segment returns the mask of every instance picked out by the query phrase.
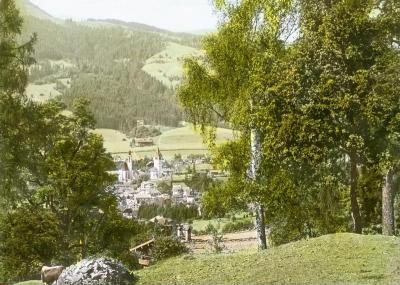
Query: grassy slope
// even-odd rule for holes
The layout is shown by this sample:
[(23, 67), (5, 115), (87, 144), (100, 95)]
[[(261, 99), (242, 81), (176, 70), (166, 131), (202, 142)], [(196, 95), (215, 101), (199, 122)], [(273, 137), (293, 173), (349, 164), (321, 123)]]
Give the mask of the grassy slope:
[[(157, 148), (158, 146), (165, 156), (169, 158), (178, 153), (185, 155), (190, 154), (207, 153), (207, 146), (203, 144), (203, 140), (200, 134), (195, 131), (191, 125), (187, 125), (187, 126), (166, 131), (159, 137), (154, 138), (155, 146), (148, 147), (134, 148), (130, 148), (130, 140), (122, 133), (116, 130), (100, 129), (95, 130), (95, 133), (103, 135), (105, 142), (105, 146), (106, 150), (113, 153), (118, 152), (127, 152), (132, 149), (136, 153), (138, 157), (152, 156)], [(220, 143), (233, 139), (233, 134), (231, 130), (221, 128), (217, 130), (217, 142)]]
[(95, 129), (94, 133), (102, 135), (104, 140), (104, 146), (107, 151), (112, 153), (119, 152), (128, 152), (132, 149), (130, 146), (130, 140), (126, 135), (121, 132), (117, 130), (107, 129)]
[(167, 45), (166, 49), (150, 58), (146, 62), (145, 66), (143, 67), (143, 71), (144, 71), (158, 80), (168, 87), (175, 87), (179, 84), (181, 79), (183, 75), (183, 58), (191, 56), (198, 56), (202, 53), (197, 49), (190, 47), (171, 42), (170, 41)]
[(47, 101), (51, 99), (55, 99), (57, 96), (61, 95), (61, 93), (55, 89), (56, 85), (55, 83), (51, 83), (49, 84), (45, 84), (39, 85), (33, 84), (29, 84), (26, 89), (26, 93), (28, 97), (37, 102), (43, 102)]
[(335, 234), (288, 244), (262, 252), (244, 252), (216, 255), (200, 255), (192, 257), (180, 257), (171, 259), (137, 273), (139, 277), (139, 284), (399, 284), (400, 280), (400, 240), (394, 237), (372, 236), (363, 236), (351, 234)]

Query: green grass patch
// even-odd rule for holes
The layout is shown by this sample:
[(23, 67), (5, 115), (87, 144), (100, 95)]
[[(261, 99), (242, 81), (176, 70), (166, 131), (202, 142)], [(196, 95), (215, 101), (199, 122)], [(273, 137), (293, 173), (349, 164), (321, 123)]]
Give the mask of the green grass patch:
[[(194, 130), (193, 125), (189, 124), (187, 126), (164, 131), (160, 136), (153, 138), (155, 146), (143, 147), (131, 147), (130, 143), (131, 139), (121, 132), (116, 130), (108, 129), (96, 129), (94, 132), (103, 136), (104, 140), (104, 145), (107, 151), (113, 153), (128, 153), (131, 149), (137, 157), (134, 158), (152, 157), (157, 149), (159, 147), (164, 156), (169, 159), (173, 158), (175, 154), (181, 154), (183, 157), (191, 154), (208, 154), (208, 149), (198, 131)], [(222, 143), (235, 138), (232, 130), (221, 128), (217, 128), (217, 143)], [(200, 166), (201, 170), (205, 166)]]
[(139, 284), (275, 284), (399, 284), (400, 278), (400, 240), (394, 237), (374, 236), (364, 236), (352, 234), (336, 234), (292, 243), (260, 252), (254, 251), (246, 251), (228, 254), (216, 254), (185, 256), (167, 260), (147, 269), (136, 272), (139, 277)]
[[(205, 231), (208, 225), (211, 224), (217, 229), (220, 231), (229, 223), (231, 223), (234, 221), (230, 218), (214, 218), (216, 219), (202, 220), (194, 220), (192, 226), (194, 231), (200, 232)], [(240, 221), (244, 222), (252, 219), (249, 217), (244, 215), (246, 214), (242, 213), (238, 213), (240, 214), (235, 214), (235, 217), (234, 222), (238, 222)]]
[(161, 82), (168, 87), (176, 87), (180, 82), (183, 76), (183, 59), (190, 56), (197, 56), (201, 55), (201, 51), (197, 49), (187, 46), (182, 45), (172, 42), (168, 42), (166, 48), (161, 52), (153, 56), (147, 60), (143, 70), (147, 73)]

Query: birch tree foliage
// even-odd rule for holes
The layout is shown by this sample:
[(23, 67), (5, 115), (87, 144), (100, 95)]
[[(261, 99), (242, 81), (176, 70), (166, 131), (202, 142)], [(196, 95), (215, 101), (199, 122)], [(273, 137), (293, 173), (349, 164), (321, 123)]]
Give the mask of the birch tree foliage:
[(271, 66), (284, 50), (284, 46), (280, 37), (284, 30), (282, 26), (289, 14), (291, 1), (259, 1), (249, 0), (236, 3), (217, 1), (216, 6), (223, 14), (218, 32), (210, 35), (204, 39), (203, 46), (205, 53), (204, 57), (185, 60), (185, 80), (179, 91), (179, 98), (189, 118), (203, 128), (207, 126), (214, 126), (221, 121), (228, 123), (236, 129), (241, 130), (248, 128), (251, 119), (249, 115), (250, 105), (249, 107), (250, 97), (260, 92), (260, 78), (267, 78)]

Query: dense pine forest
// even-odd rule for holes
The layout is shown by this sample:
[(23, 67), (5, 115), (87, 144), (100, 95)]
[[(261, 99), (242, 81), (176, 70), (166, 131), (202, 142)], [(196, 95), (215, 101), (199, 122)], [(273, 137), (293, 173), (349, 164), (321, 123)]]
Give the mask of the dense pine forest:
[[(71, 88), (67, 89), (59, 83), (57, 87), (64, 95), (60, 98), (70, 109), (75, 98), (86, 97), (91, 101), (91, 110), (94, 114), (98, 127), (117, 129), (124, 131), (130, 131), (135, 125), (136, 119), (145, 119), (146, 123), (176, 126), (183, 116), (176, 103), (175, 92), (143, 71), (142, 68), (148, 58), (162, 50), (169, 41), (192, 46), (198, 46), (198, 38), (194, 36), (180, 33), (176, 34), (169, 32), (162, 33), (160, 29), (126, 23), (126, 25), (109, 22), (100, 23), (93, 21), (78, 23), (71, 20), (60, 23), (56, 23), (48, 20), (26, 15), (24, 26), (23, 38), (27, 39), (30, 34), (37, 33), (38, 39), (35, 50), (35, 57), (39, 64), (31, 69), (30, 80), (34, 83), (56, 83), (59, 78), (71, 78)], [(71, 63), (71, 67), (64, 69), (50, 64), (49, 60), (55, 61), (62, 60)]]

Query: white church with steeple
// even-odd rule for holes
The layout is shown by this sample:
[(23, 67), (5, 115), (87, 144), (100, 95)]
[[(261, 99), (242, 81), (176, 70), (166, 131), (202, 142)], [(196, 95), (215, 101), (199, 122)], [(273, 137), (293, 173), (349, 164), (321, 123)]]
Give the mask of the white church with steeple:
[(163, 175), (164, 168), (165, 164), (165, 161), (161, 153), (159, 148), (158, 148), (153, 158), (153, 168), (150, 169), (150, 178), (151, 180), (155, 180), (160, 179)]
[(121, 161), (119, 162), (118, 179), (119, 182), (123, 183), (131, 181), (135, 178), (134, 163), (131, 150), (130, 152), (129, 150), (128, 158), (124, 161)]

